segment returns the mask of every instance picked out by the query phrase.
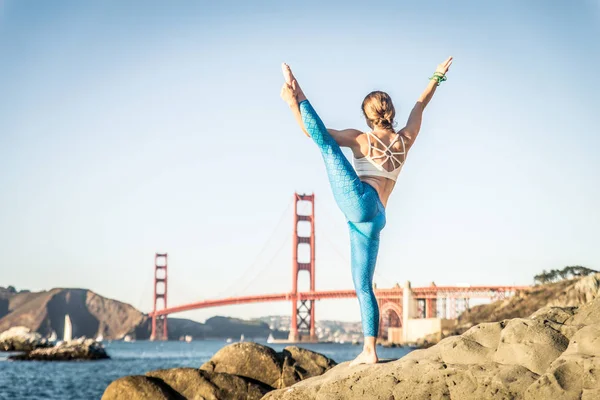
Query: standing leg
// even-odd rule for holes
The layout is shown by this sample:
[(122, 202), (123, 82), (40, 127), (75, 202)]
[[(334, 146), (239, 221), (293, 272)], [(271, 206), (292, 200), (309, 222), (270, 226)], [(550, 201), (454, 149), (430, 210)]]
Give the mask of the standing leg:
[(363, 331), (364, 336), (368, 337), (371, 336), (377, 337), (379, 321), (379, 311), (372, 284), (373, 278), (379, 247), (379, 238), (371, 238), (364, 235), (357, 230), (356, 224), (349, 223), (350, 229), (351, 259), (352, 278), (360, 306)]
[(385, 213), (381, 211), (373, 221), (360, 223), (348, 222), (350, 230), (351, 256), (351, 264), (353, 281), (360, 307), (361, 317), (364, 339), (364, 346), (363, 351), (350, 365), (354, 365), (366, 363), (376, 363), (378, 360), (376, 352), (376, 340), (378, 335), (379, 321), (379, 310), (373, 287), (373, 278), (379, 247), (379, 234), (385, 223)]

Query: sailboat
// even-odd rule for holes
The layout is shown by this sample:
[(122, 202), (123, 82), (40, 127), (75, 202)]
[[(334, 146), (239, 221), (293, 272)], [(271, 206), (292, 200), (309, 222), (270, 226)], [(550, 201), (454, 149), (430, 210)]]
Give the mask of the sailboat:
[(242, 333), (240, 337), (240, 342), (243, 342), (244, 340), (244, 334)]
[(72, 339), (72, 324), (70, 318), (68, 314), (65, 314), (64, 332), (63, 337), (63, 341), (66, 342), (70, 342)]
[(55, 331), (53, 330), (51, 334), (48, 339), (49, 342), (56, 342), (57, 340), (57, 335)]
[(274, 342), (274, 338), (272, 334), (273, 333), (270, 333), (267, 339), (267, 343), (272, 343)]

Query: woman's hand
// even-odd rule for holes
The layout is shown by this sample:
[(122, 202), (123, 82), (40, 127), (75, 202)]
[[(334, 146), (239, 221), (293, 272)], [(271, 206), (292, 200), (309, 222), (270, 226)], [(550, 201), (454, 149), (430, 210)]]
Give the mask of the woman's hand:
[(286, 84), (288, 83), (284, 83), (281, 92), (280, 96), (288, 105), (292, 105), (297, 103), (297, 85), (295, 80), (293, 80), (291, 85)]
[(438, 66), (435, 72), (441, 73), (445, 75), (447, 72), (452, 63), (453, 59), (453, 58), (451, 55), (449, 58), (440, 64)]

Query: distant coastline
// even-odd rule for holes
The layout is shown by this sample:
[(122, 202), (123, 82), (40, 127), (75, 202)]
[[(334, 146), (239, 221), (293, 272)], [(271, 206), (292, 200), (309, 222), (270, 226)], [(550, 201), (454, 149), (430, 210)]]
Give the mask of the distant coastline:
[[(151, 330), (150, 317), (129, 304), (105, 297), (87, 289), (73, 288), (56, 288), (45, 291), (33, 292), (9, 287), (0, 287), (0, 333), (16, 326), (23, 326), (46, 337), (63, 335), (65, 315), (69, 315), (72, 322), (73, 337), (103, 338), (105, 340), (121, 340), (127, 337), (134, 340), (149, 340)], [(211, 339), (229, 339), (238, 340), (242, 334), (247, 340), (258, 339), (266, 339), (270, 336), (276, 339), (284, 339), (288, 337), (289, 316), (267, 316), (248, 320), (214, 315), (203, 323), (187, 319), (169, 317), (169, 340), (179, 340), (188, 336), (194, 340)], [(349, 341), (360, 335), (360, 322), (319, 321), (318, 325), (319, 335), (323, 341)]]

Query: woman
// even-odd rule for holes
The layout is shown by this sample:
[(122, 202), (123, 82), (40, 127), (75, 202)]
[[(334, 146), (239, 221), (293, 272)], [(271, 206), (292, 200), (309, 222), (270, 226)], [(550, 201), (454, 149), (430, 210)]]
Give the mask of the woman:
[[(385, 208), (407, 154), (419, 133), (423, 112), (441, 82), (447, 80), (445, 75), (454, 60), (450, 57), (438, 66), (427, 87), (412, 110), (405, 127), (395, 133), (394, 128), (395, 110), (391, 99), (387, 93), (375, 91), (367, 95), (362, 104), (362, 110), (371, 131), (364, 132), (354, 129), (335, 130), (327, 129), (308, 101), (287, 64), (282, 65), (285, 81), (280, 96), (288, 103), (298, 123), (306, 135), (312, 138), (321, 151), (336, 202), (347, 219), (350, 232), (352, 276), (360, 306), (364, 340), (363, 352), (349, 365), (377, 363), (378, 359), (376, 352), (376, 341), (379, 325), (379, 310), (372, 286), (372, 281), (379, 245), (380, 232), (386, 224)], [(343, 154), (340, 147), (349, 147), (353, 154), (355, 170)]]

